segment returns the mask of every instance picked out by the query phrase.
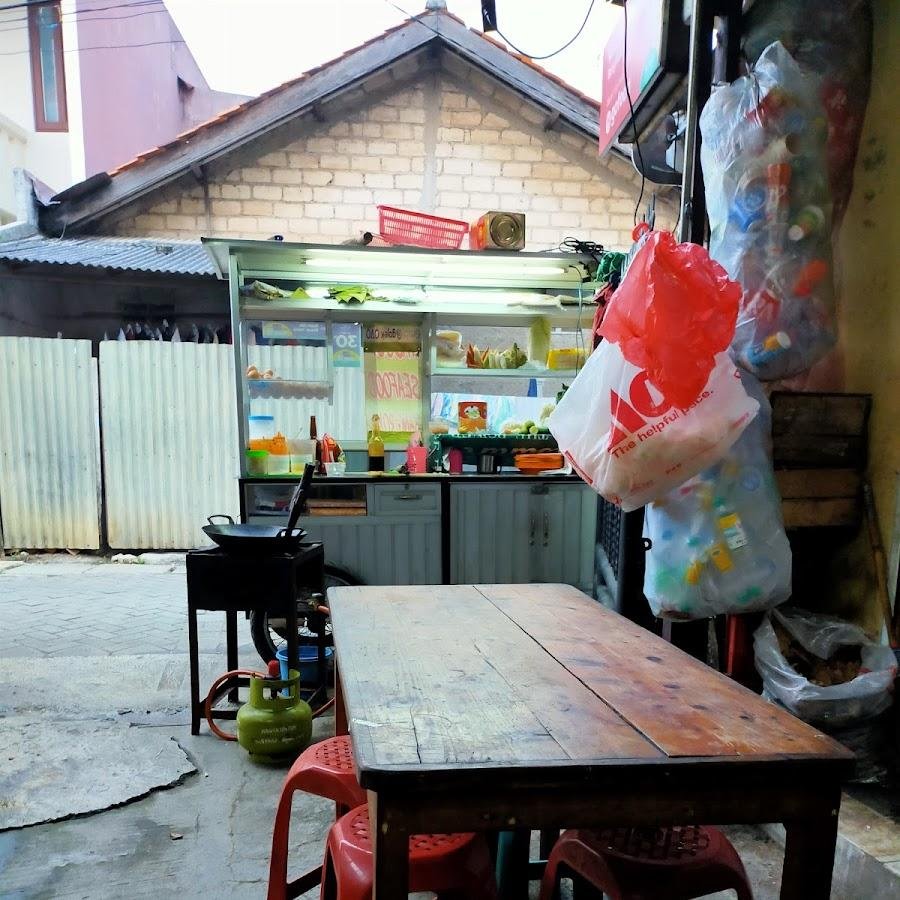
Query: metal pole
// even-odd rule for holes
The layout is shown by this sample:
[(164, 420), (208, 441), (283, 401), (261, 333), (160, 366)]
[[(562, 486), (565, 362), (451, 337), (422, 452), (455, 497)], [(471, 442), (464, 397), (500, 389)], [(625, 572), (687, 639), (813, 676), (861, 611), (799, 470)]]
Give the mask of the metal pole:
[[(699, 82), (705, 67), (702, 63), (704, 48), (704, 38), (710, 38), (704, 27), (704, 0), (692, 0), (691, 10), (690, 43), (685, 136), (680, 224), (678, 239), (683, 242), (691, 240), (694, 230), (692, 226), (696, 213), (694, 202), (696, 179), (695, 159), (698, 155), (699, 133), (698, 123), (701, 103), (700, 94), (703, 87)], [(705, 51), (708, 56), (711, 48), (705, 47)]]

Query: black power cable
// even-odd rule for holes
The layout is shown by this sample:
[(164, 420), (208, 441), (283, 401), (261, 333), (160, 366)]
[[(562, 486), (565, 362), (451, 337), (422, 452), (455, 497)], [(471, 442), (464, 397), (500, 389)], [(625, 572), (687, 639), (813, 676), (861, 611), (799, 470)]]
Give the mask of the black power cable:
[(586, 25), (595, 4), (595, 0), (591, 0), (587, 12), (581, 25), (573, 37), (557, 50), (551, 53), (543, 55), (534, 55), (526, 52), (520, 49), (501, 32), (495, 25), (494, 29), (499, 36), (517, 53), (530, 59), (536, 61), (546, 60), (555, 56), (567, 49), (582, 33)]
[(646, 178), (644, 173), (645, 168), (638, 137), (634, 106), (628, 82), (628, 70), (627, 66), (628, 52), (628, 23), (627, 0), (623, 0), (624, 25), (623, 48), (623, 68), (625, 92), (628, 101), (634, 140), (640, 166), (641, 182), (640, 193), (634, 211), (633, 222), (636, 226), (638, 222), (638, 215), (644, 194)]

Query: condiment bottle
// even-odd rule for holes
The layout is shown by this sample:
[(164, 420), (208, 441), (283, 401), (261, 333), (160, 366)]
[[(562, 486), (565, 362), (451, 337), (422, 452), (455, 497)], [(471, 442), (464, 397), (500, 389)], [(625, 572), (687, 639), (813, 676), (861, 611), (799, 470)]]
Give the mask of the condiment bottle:
[(378, 415), (372, 415), (372, 426), (368, 440), (368, 467), (369, 471), (384, 471), (385, 467), (385, 448), (383, 439), (380, 432), (380, 421)]
[(315, 468), (316, 474), (324, 474), (324, 467), (322, 462), (321, 447), (320, 443), (318, 439), (316, 418), (313, 414), (310, 418), (309, 431), (309, 436), (311, 440), (315, 442)]

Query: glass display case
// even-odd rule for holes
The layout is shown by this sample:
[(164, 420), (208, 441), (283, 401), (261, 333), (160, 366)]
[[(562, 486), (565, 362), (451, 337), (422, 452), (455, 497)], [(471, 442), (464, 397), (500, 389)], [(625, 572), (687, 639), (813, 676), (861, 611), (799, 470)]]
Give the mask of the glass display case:
[(593, 311), (592, 260), (572, 253), (438, 252), (410, 249), (357, 248), (258, 241), (204, 240), (222, 276), (229, 279), (242, 476), (263, 475), (259, 451), (265, 446), (271, 453), (264, 473), (284, 478), (292, 475), (291, 455), (301, 456), (313, 416), (319, 438), (328, 433), (346, 451), (365, 451), (368, 424), (378, 414), (388, 451), (404, 449), (415, 431), (427, 437), (435, 395), (455, 394), (551, 397), (574, 377), (590, 350), (589, 332)]

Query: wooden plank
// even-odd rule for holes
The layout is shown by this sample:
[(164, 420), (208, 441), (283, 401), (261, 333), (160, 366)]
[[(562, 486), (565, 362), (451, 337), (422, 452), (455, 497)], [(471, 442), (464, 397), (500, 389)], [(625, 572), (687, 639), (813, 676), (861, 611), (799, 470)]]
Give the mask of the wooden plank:
[(773, 435), (773, 456), (776, 467), (789, 466), (806, 468), (815, 467), (852, 468), (864, 468), (866, 456), (866, 438), (861, 436), (826, 435), (789, 433), (789, 434)]
[(774, 472), (782, 499), (831, 498), (859, 498), (862, 481), (861, 472), (850, 469), (782, 469)]
[(865, 394), (829, 393), (806, 393), (776, 392), (771, 395), (773, 434), (865, 436), (872, 396)]
[(473, 764), (569, 762), (573, 759), (659, 759), (663, 754), (470, 585), (449, 586), (331, 588), (329, 594), (342, 687), (359, 766)]
[(670, 756), (712, 757), (716, 756), (781, 755), (788, 757), (846, 755), (846, 751), (832, 740), (695, 659), (566, 585), (492, 585), (478, 587), (481, 592), (623, 717)]
[(785, 527), (789, 529), (813, 527), (842, 527), (855, 526), (860, 522), (862, 510), (860, 500), (853, 498), (840, 498), (838, 499), (790, 499), (782, 501), (782, 509)]

